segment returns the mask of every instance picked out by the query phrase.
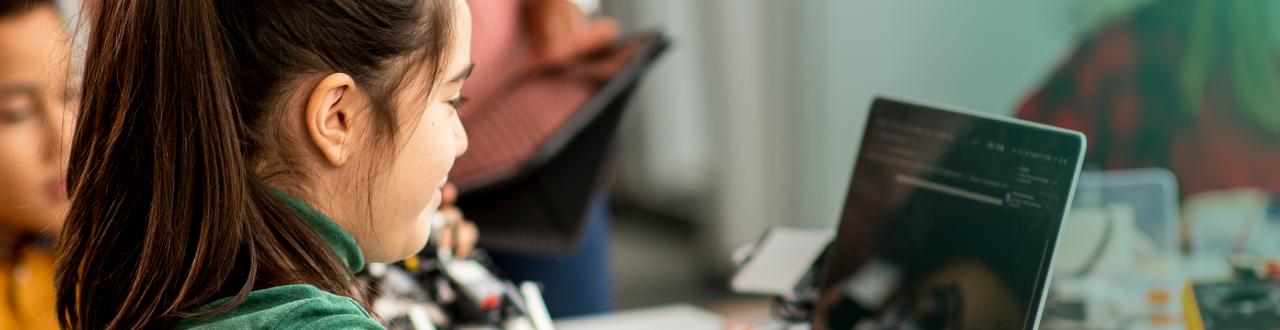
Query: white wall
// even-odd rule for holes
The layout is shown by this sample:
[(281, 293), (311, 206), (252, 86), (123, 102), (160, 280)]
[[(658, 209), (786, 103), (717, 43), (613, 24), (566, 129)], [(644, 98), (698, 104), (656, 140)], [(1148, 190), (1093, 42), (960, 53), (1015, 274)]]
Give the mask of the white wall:
[(646, 80), (638, 96), (637, 105), (623, 130), (617, 191), (622, 196), (655, 211), (693, 220), (701, 226), (705, 245), (702, 251), (714, 267), (727, 265), (729, 251), (733, 246), (756, 239), (768, 226), (794, 214), (790, 191), (794, 155), (781, 156), (777, 153), (795, 145), (789, 132), (794, 117), (781, 110), (791, 106), (796, 75), (792, 57), (795, 46), (794, 3), (768, 0), (653, 0), (649, 1), (604, 1), (605, 12), (618, 17), (629, 30), (659, 28), (671, 37), (674, 46)]

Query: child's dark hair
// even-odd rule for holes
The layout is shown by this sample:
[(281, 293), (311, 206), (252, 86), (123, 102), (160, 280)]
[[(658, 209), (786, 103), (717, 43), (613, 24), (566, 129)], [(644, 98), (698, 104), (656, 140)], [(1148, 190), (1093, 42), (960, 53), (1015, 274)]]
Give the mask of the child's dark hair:
[[(287, 90), (325, 73), (346, 72), (371, 96), (380, 138), (390, 139), (397, 133), (397, 115), (389, 103), (402, 92), (396, 87), (420, 71), (433, 81), (439, 76), (453, 35), (454, 0), (101, 0), (92, 6), (79, 122), (71, 152), (68, 185), (72, 203), (64, 232), (57, 276), (59, 317), (67, 328), (166, 328), (181, 319), (227, 311), (241, 303), (251, 290), (293, 283), (313, 284), (323, 290), (358, 299), (349, 270), (314, 231), (274, 194), (268, 183), (278, 185), (275, 176), (292, 172), (277, 125)], [(200, 309), (223, 296), (234, 298), (212, 310)]]
[(47, 6), (51, 8), (55, 7), (54, 0), (0, 0), (0, 19), (6, 18), (6, 17), (24, 14), (36, 8)]

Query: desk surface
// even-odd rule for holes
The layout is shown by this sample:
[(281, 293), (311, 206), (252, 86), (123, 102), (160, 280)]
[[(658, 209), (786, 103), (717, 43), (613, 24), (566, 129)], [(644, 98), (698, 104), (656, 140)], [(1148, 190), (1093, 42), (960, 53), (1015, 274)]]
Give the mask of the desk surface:
[(615, 330), (648, 329), (690, 329), (694, 330), (755, 329), (809, 329), (806, 324), (785, 324), (768, 316), (768, 300), (752, 299), (727, 301), (710, 305), (708, 309), (689, 304), (677, 304), (622, 311), (600, 315), (566, 319), (556, 321), (555, 325), (558, 330), (574, 330), (597, 329)]
[(672, 305), (624, 311), (600, 315), (559, 320), (554, 323), (558, 330), (599, 329), (622, 330), (637, 329), (682, 329), (697, 330), (701, 329), (714, 330), (726, 329), (724, 320), (718, 315), (710, 311), (688, 304)]

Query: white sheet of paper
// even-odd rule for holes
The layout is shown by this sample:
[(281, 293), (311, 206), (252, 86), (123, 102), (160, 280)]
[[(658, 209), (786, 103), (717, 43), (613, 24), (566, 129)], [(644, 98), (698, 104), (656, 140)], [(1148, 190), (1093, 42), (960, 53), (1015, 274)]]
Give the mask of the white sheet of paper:
[(557, 330), (595, 330), (599, 329), (608, 330), (674, 329), (703, 330), (720, 330), (725, 329), (725, 323), (721, 317), (709, 311), (692, 305), (682, 304), (604, 314), (600, 315), (559, 320), (554, 323)]
[(753, 255), (735, 275), (731, 282), (733, 290), (739, 293), (790, 296), (796, 285), (802, 278), (822, 251), (833, 239), (835, 231), (828, 229), (809, 229), (774, 227), (768, 232)]

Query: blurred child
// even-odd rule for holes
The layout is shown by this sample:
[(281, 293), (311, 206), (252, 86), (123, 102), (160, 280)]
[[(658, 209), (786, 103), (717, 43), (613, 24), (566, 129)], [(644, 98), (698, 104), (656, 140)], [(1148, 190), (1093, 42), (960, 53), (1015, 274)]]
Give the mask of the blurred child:
[(48, 329), (57, 327), (54, 303), (53, 269), (55, 256), (50, 239), (61, 229), (68, 203), (64, 182), (70, 136), (73, 126), (76, 97), (74, 79), (70, 79), (69, 44), (52, 0), (0, 0), (0, 329)]

